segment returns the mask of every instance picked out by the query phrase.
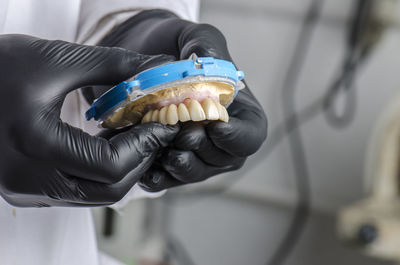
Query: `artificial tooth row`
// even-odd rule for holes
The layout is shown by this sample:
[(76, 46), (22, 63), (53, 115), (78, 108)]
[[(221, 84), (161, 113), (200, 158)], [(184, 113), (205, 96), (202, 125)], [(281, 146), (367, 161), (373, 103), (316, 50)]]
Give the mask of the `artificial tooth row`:
[(176, 124), (178, 121), (185, 122), (190, 120), (194, 121), (211, 120), (220, 120), (226, 122), (230, 119), (226, 109), (218, 102), (216, 102), (208, 98), (204, 100), (201, 105), (197, 100), (190, 100), (187, 105), (181, 103), (177, 106), (173, 104), (164, 107), (159, 110), (151, 110), (146, 113), (142, 119), (142, 123), (151, 122), (159, 122), (163, 124), (167, 124), (172, 125)]

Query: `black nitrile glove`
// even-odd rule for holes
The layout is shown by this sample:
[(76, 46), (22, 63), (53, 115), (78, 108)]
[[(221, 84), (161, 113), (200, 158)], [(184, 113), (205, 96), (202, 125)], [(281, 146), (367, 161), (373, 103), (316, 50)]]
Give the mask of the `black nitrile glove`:
[[(214, 121), (207, 124), (190, 122), (182, 124), (182, 129), (175, 139), (173, 148), (169, 147), (163, 150), (163, 154), (141, 179), (140, 183), (143, 188), (149, 191), (156, 191), (187, 183), (202, 181), (214, 175), (240, 168), (248, 156), (257, 151), (267, 136), (267, 120), (261, 106), (247, 87), (238, 93), (238, 95), (228, 109), (230, 119), (228, 123)], [(156, 54), (163, 53), (172, 55), (180, 59), (187, 59), (192, 53), (196, 53), (199, 57), (208, 56), (232, 61), (227, 48), (225, 39), (221, 32), (211, 25), (203, 24), (197, 24), (180, 19), (176, 15), (164, 10), (151, 10), (142, 12), (115, 28), (99, 45), (121, 47), (146, 54)], [(95, 97), (100, 96), (100, 91), (95, 92)]]
[(109, 205), (121, 199), (151, 165), (159, 149), (167, 145), (177, 133), (178, 128), (154, 123), (138, 126), (117, 135), (108, 140), (98, 136), (92, 136), (60, 120), (60, 110), (67, 93), (79, 87), (90, 85), (112, 85), (124, 80), (135, 74), (138, 69), (152, 63), (170, 61), (170, 56), (146, 56), (122, 49), (86, 46), (60, 41), (50, 41), (22, 35), (0, 35), (0, 120), (1, 124), (0, 137), (1, 154), (0, 159), (0, 194), (9, 203), (16, 206), (82, 206)]

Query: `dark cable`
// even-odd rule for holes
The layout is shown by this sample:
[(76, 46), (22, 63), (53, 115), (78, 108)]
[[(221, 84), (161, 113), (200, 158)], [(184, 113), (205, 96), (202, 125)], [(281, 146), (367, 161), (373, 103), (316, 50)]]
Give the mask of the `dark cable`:
[[(333, 128), (341, 129), (351, 124), (355, 116), (356, 106), (356, 91), (354, 87), (354, 81), (360, 65), (365, 62), (367, 57), (375, 47), (381, 38), (386, 27), (385, 23), (382, 23), (381, 18), (374, 14), (374, 9), (378, 2), (375, 0), (358, 0), (355, 6), (354, 15), (352, 19), (348, 37), (347, 52), (342, 65), (340, 74), (329, 87), (325, 97), (324, 106), (324, 112), (326, 120)], [(344, 98), (344, 105), (341, 112), (338, 111), (337, 106), (338, 99), (341, 94)]]
[[(353, 82), (357, 70), (356, 63), (349, 62), (344, 65), (339, 76), (331, 85), (327, 91), (323, 104), (323, 108), (326, 120), (332, 127), (337, 128), (344, 128), (351, 124), (354, 119), (356, 110), (356, 90), (353, 86)], [(342, 110), (340, 113), (337, 109), (337, 105), (338, 99), (341, 94), (344, 98), (344, 105)]]
[(286, 125), (286, 133), (290, 132), (289, 137), (290, 148), (296, 176), (296, 183), (298, 200), (294, 215), (288, 230), (267, 264), (272, 265), (278, 265), (284, 263), (297, 243), (304, 229), (310, 213), (310, 198), (309, 175), (306, 158), (299, 126), (300, 126), (295, 107), (295, 94), (296, 84), (307, 53), (309, 49), (312, 36), (316, 24), (319, 17), (320, 10), (322, 5), (321, 0), (313, 0), (302, 24), (295, 50), (285, 77), (282, 90), (282, 109), (286, 117), (292, 117), (291, 123)]

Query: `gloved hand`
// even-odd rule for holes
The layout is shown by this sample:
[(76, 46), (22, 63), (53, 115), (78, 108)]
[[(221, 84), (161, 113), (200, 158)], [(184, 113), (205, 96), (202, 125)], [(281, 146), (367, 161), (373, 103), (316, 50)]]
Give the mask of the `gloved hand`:
[[(214, 175), (240, 168), (248, 156), (256, 152), (266, 138), (267, 132), (267, 120), (261, 106), (247, 87), (238, 93), (238, 95), (228, 109), (230, 119), (228, 123), (216, 121), (207, 124), (195, 123), (184, 123), (181, 130), (175, 139), (173, 148), (169, 147), (163, 150), (163, 154), (141, 179), (140, 183), (143, 188), (149, 191), (156, 191), (187, 183), (202, 181)], [(100, 45), (114, 47), (121, 47), (147, 54), (154, 54), (163, 53), (172, 55), (180, 59), (187, 59), (193, 52), (200, 56), (210, 56), (231, 61), (224, 36), (215, 27), (205, 24), (197, 24), (180, 19), (176, 15), (164, 10), (152, 10), (141, 12), (116, 28), (105, 38), (101, 41)], [(95, 91), (95, 97), (100, 96), (101, 91)]]
[(0, 195), (11, 204), (17, 206), (90, 206), (111, 204), (121, 199), (152, 164), (158, 150), (172, 140), (179, 128), (170, 126), (164, 126), (156, 123), (137, 126), (115, 136), (108, 140), (97, 136), (92, 136), (60, 120), (60, 110), (67, 93), (77, 88), (88, 85), (112, 85), (124, 80), (136, 73), (139, 69), (155, 62), (164, 62), (170, 60), (170, 56), (147, 56), (118, 48), (91, 47), (60, 41), (50, 41), (22, 35), (0, 35), (0, 120), (1, 124), (0, 137), (1, 154), (0, 159)]

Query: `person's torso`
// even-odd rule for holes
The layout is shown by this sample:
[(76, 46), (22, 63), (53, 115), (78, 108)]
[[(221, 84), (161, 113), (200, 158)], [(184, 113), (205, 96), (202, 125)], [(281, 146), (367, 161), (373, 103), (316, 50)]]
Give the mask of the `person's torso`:
[[(83, 264), (88, 265), (98, 265), (99, 261), (92, 217), (89, 208), (17, 208), (10, 206), (0, 195), (0, 264), (9, 265), (44, 265), (48, 264), (67, 265)], [(103, 0), (71, 0), (65, 1), (43, 0), (0, 0), (0, 34), (25, 34), (47, 39), (58, 39), (73, 42), (78, 40), (80, 35), (87, 36), (98, 18), (118, 7), (115, 11), (157, 8), (177, 9), (177, 13), (187, 19), (195, 20), (198, 7), (198, 0), (148, 0), (144, 1), (122, 0), (115, 0), (112, 5)], [(82, 128), (92, 134), (96, 133), (96, 126), (84, 122), (84, 111), (88, 106), (77, 91), (68, 95), (64, 103), (61, 116), (62, 120), (74, 126)], [(131, 189), (137, 194), (144, 191)], [(82, 14), (88, 17), (82, 18)]]
[[(56, 264), (65, 265), (83, 264), (94, 265), (99, 265), (96, 241), (91, 213), (89, 208), (14, 208), (0, 197), (0, 250), (1, 264), (10, 265), (21, 265), (25, 264), (36, 265)], [(37, 1), (23, 0), (0, 0), (0, 34), (14, 33), (31, 35), (48, 39), (60, 39), (71, 41), (75, 38), (79, 14), (80, 0), (68, 0), (68, 6), (64, 1), (42, 0)], [(76, 126), (80, 126), (75, 111), (69, 111), (70, 115), (66, 115), (69, 122)], [(67, 108), (72, 109), (77, 106), (76, 101), (67, 102)]]

